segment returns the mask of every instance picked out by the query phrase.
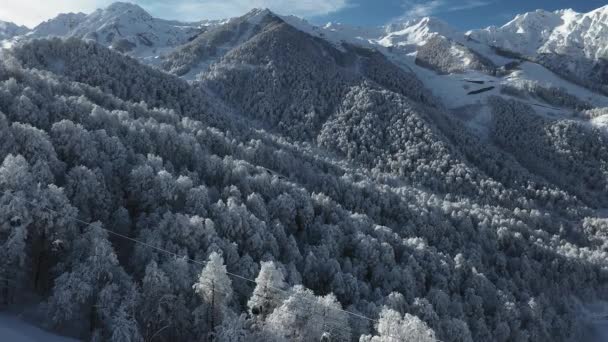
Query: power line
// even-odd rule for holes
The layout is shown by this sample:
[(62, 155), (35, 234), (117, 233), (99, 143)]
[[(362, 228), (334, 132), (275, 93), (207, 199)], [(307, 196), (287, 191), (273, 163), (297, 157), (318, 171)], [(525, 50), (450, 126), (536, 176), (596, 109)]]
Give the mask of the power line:
[[(86, 227), (95, 227), (116, 236), (126, 239), (132, 242), (155, 250), (176, 257), (201, 266), (206, 266), (206, 262), (201, 261), (187, 257), (147, 243), (137, 239), (113, 231), (96, 224), (84, 221), (74, 216), (64, 214), (43, 204), (39, 204), (16, 196), (8, 191), (4, 191), (4, 194), (16, 199), (20, 200), (35, 207), (43, 209), (78, 223), (82, 224)], [(343, 313), (354, 317), (378, 324), (379, 321), (364, 315), (344, 309), (332, 307), (327, 307), (328, 309)], [(227, 271), (226, 272), (227, 274), (235, 278), (255, 284), (257, 284), (256, 280), (252, 279)], [(281, 292), (289, 297), (292, 293), (290, 291), (286, 290), (266, 284), (268, 288)], [(317, 302), (305, 297), (301, 297), (302, 300), (310, 302), (312, 304), (318, 305)], [(388, 335), (384, 335), (383, 337), (390, 337), (398, 340), (402, 340), (402, 338)]]

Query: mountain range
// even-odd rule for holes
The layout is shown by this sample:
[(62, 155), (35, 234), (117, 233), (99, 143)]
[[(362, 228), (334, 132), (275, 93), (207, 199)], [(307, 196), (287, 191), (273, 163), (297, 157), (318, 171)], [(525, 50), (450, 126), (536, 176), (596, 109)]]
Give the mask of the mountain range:
[(333, 23), (318, 27), (302, 19), (258, 8), (233, 19), (185, 23), (154, 18), (136, 4), (117, 3), (89, 14), (62, 14), (31, 29), (0, 23), (0, 137), (0, 200), (0, 241), (1, 301), (5, 307), (22, 313), (55, 331), (82, 339), (124, 341), (294, 341), (536, 341), (601, 340), (608, 296), (608, 82), (604, 71), (608, 6), (583, 15), (570, 10), (526, 13), (503, 26), (462, 32), (435, 18), (411, 19), (372, 29)]
[[(569, 10), (550, 12), (540, 10), (520, 15), (503, 26), (460, 32), (439, 19), (427, 17), (419, 19), (393, 22), (383, 27), (366, 28), (330, 23), (324, 26), (315, 26), (298, 17), (276, 15), (267, 10), (255, 10), (241, 17), (222, 20), (185, 23), (154, 18), (139, 6), (128, 3), (117, 3), (88, 15), (81, 13), (62, 14), (31, 29), (6, 23), (0, 31), (0, 39), (4, 39), (6, 46), (35, 38), (56, 37), (74, 37), (93, 41), (137, 58), (145, 63), (193, 81), (225, 55), (254, 37), (269, 18), (275, 18), (311, 36), (324, 40), (340, 49), (343, 43), (380, 51), (391, 62), (408, 72), (414, 72), (444, 105), (458, 112), (467, 108), (470, 126), (483, 134), (487, 130), (483, 123), (487, 121), (487, 97), (505, 93), (500, 90), (516, 88), (528, 94), (531, 88), (559, 88), (564, 97), (572, 97), (582, 104), (595, 107), (608, 105), (604, 83), (608, 79), (606, 38), (608, 6), (586, 13), (579, 13)], [(526, 102), (542, 112), (567, 116), (572, 106), (556, 105), (533, 94)], [(607, 117), (595, 117), (589, 122), (603, 128)], [(488, 90), (478, 94), (468, 94), (483, 89)]]

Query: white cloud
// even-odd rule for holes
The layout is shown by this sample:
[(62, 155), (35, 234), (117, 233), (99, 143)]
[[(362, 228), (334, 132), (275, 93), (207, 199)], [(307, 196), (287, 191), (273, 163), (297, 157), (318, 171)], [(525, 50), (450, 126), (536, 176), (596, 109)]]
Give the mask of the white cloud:
[(411, 18), (424, 17), (429, 16), (435, 13), (440, 7), (444, 5), (444, 0), (432, 0), (421, 3), (414, 3), (410, 1), (406, 1), (404, 5), (407, 9), (403, 16), (403, 17), (407, 18)]
[[(292, 14), (307, 17), (323, 15), (338, 11), (349, 6), (349, 0), (132, 0), (157, 17), (184, 20), (217, 19), (241, 15), (253, 8), (268, 8), (280, 14)], [(98, 8), (108, 6), (113, 0), (1, 0), (0, 11), (0, 20), (10, 21), (31, 27), (60, 13), (71, 12), (91, 12)]]
[(447, 12), (451, 12), (465, 10), (470, 9), (487, 6), (491, 4), (492, 2), (493, 1), (474, 0), (470, 0), (463, 3), (447, 7)]
[(452, 12), (476, 8), (486, 6), (492, 3), (492, 1), (478, 0), (467, 0), (454, 5), (454, 1), (442, 0), (434, 0), (420, 1), (406, 0), (403, 5), (406, 10), (402, 17), (407, 19), (412, 18), (416, 18), (430, 16), (440, 13)]

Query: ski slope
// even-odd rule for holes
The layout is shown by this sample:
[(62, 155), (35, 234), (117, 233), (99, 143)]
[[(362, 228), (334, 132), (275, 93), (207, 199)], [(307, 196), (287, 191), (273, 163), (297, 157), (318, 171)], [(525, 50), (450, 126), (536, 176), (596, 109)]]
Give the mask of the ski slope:
[(0, 313), (0, 341), (13, 342), (76, 342), (77, 340), (56, 335), (43, 330), (28, 323), (15, 316), (4, 313)]

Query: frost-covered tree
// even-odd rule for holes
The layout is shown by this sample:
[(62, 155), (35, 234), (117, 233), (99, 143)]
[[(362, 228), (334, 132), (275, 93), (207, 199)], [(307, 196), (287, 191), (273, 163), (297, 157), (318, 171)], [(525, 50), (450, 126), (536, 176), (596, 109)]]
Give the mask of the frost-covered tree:
[(81, 219), (87, 222), (96, 221), (106, 221), (109, 219), (111, 204), (111, 196), (107, 193), (107, 189), (103, 177), (100, 173), (96, 173), (83, 166), (73, 168), (69, 171), (66, 177), (66, 194), (71, 201), (78, 207)]
[(263, 319), (279, 306), (286, 297), (287, 284), (285, 283), (284, 276), (281, 270), (277, 268), (275, 262), (262, 262), (259, 273), (255, 280), (256, 286), (251, 297), (247, 303), (250, 313)]
[(245, 342), (252, 341), (253, 337), (251, 331), (248, 327), (248, 324), (246, 318), (246, 314), (237, 315), (231, 312), (228, 317), (225, 318), (220, 325), (216, 327), (215, 339), (213, 340), (220, 342)]
[[(228, 307), (232, 298), (232, 282), (227, 274), (226, 266), (224, 264), (224, 259), (216, 252), (212, 252), (199, 276), (197, 281), (192, 287), (202, 300), (203, 304), (197, 308), (198, 323), (205, 324), (207, 336), (212, 336), (216, 327), (223, 322), (224, 318), (227, 314)], [(203, 317), (206, 321), (200, 322)]]
[(392, 309), (385, 308), (381, 311), (379, 320), (376, 328), (378, 335), (374, 336), (362, 336), (360, 342), (382, 342), (399, 341), (434, 342), (438, 341), (433, 330), (429, 328), (426, 324), (417, 317), (407, 313), (403, 316)]
[(139, 320), (141, 323), (143, 336), (147, 341), (154, 337), (161, 338), (178, 327), (174, 321), (174, 305), (178, 305), (179, 301), (173, 291), (170, 280), (162, 269), (160, 269), (155, 261), (152, 261), (146, 268), (144, 277), (142, 281), (141, 295), (142, 299), (138, 306)]
[(292, 294), (277, 308), (267, 317), (264, 329), (277, 336), (289, 340), (297, 341), (320, 340), (323, 338), (329, 338), (334, 340), (345, 341), (350, 340), (350, 328), (347, 314), (342, 310), (341, 306), (332, 294), (322, 297), (317, 297), (309, 290), (297, 285), (292, 290)]
[(112, 332), (110, 338), (111, 341), (129, 342), (143, 342), (144, 340), (140, 334), (139, 328), (129, 308), (121, 305), (112, 320), (111, 325)]
[[(127, 316), (114, 316), (127, 309), (124, 305), (132, 298), (133, 292), (131, 280), (121, 267), (104, 231), (98, 223), (86, 228), (75, 243), (68, 261), (68, 270), (56, 279), (52, 294), (48, 299), (47, 310), (49, 317), (55, 324), (74, 327), (80, 326), (82, 334), (92, 333), (99, 329), (103, 331), (102, 336), (109, 336), (114, 330), (114, 322), (123, 325)], [(137, 336), (135, 328), (131, 327), (130, 331)], [(128, 320), (133, 320), (134, 316), (129, 316)], [(127, 315), (126, 311), (119, 315)], [(131, 321), (130, 326), (136, 324)]]

